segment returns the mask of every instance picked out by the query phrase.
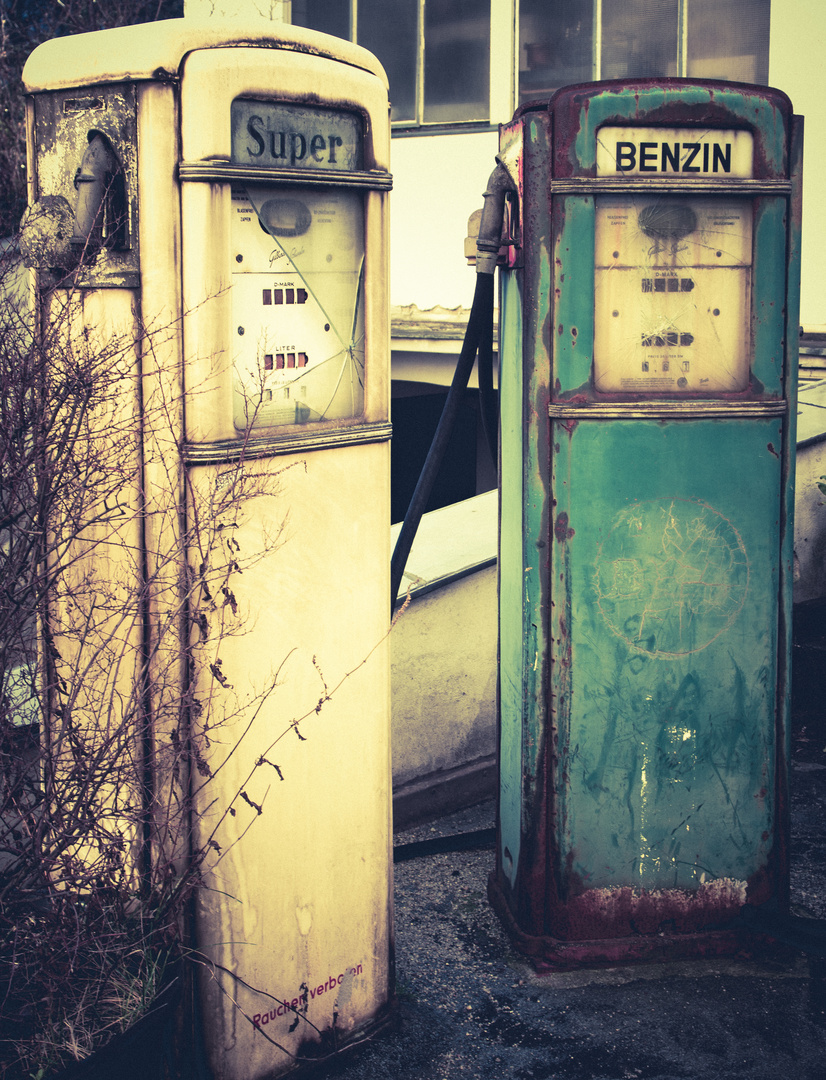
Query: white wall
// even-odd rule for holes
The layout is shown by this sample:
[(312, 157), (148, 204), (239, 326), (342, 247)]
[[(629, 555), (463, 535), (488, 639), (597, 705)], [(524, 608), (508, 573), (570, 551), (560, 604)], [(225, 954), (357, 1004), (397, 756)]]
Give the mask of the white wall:
[(826, 276), (822, 254), (826, 249), (826, 202), (822, 195), (826, 165), (826, 110), (823, 103), (824, 93), (823, 65), (826, 54), (826, 3), (822, 0), (773, 0), (771, 15), (769, 80), (771, 84), (789, 95), (797, 112), (805, 117), (804, 184), (801, 321), (803, 325), (826, 325)]
[(414, 598), (398, 620), (391, 634), (392, 670), (392, 771), (396, 822), (416, 819), (430, 808), (468, 804), (493, 794), (496, 748), (497, 610), (497, 567), (488, 567), (419, 598)]
[(796, 474), (794, 544), (794, 603), (826, 597), (826, 504), (826, 500), (817, 485), (826, 471), (826, 446), (821, 442), (798, 449), (796, 465)]
[(494, 131), (394, 138), (391, 147), (391, 166), (394, 182), (391, 204), (391, 306), (404, 306), (414, 304), (424, 311), (439, 305), (446, 308), (470, 307), (475, 285), (475, 271), (464, 260), (464, 246), (468, 216), (482, 205), (482, 197), (498, 151), (498, 134)]

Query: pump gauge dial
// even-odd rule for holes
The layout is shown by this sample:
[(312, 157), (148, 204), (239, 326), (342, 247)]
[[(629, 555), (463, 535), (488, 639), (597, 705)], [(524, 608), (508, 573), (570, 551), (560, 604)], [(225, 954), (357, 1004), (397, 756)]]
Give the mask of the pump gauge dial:
[(364, 404), (364, 327), (363, 294), (364, 239), (363, 198), (358, 192), (312, 188), (276, 188), (253, 185), (232, 190), (232, 314), (234, 349), (234, 424), (238, 431), (359, 417)]
[(752, 262), (752, 205), (748, 199), (674, 196), (601, 196), (596, 199), (594, 380), (596, 390), (604, 393), (713, 394), (742, 391), (748, 387), (750, 364), (750, 305)]

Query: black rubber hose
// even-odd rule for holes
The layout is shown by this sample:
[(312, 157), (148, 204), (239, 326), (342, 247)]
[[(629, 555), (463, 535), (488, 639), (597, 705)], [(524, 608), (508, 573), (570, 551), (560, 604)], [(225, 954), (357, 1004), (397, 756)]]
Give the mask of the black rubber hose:
[(495, 846), (497, 833), (494, 827), (432, 838), (426, 840), (393, 846), (393, 857), (395, 863), (406, 861), (416, 858), (439, 854), (491, 848)]
[(461, 351), (454, 375), (433, 440), (406, 513), (391, 559), (391, 616), (395, 607), (397, 595), (411, 548), (453, 430), (462, 398), (471, 374), (478, 349), (487, 325), (492, 340), (494, 276), (490, 274), (478, 274), (470, 316)]
[(484, 322), (478, 352), (479, 403), (483, 429), (493, 465), (494, 473), (498, 472), (498, 422), (499, 410), (498, 395), (493, 386), (493, 317)]

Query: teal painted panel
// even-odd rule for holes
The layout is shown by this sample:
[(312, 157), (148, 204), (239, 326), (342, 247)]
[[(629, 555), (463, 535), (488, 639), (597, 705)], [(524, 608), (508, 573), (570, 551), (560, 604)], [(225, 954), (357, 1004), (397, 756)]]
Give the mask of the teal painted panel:
[(752, 368), (754, 376), (762, 385), (767, 396), (783, 396), (786, 319), (786, 258), (787, 206), (785, 197), (755, 199), (755, 212), (753, 241), (754, 263), (752, 307), (753, 344), (754, 351)]
[(548, 116), (531, 117), (526, 126), (524, 146), (524, 203), (535, 208), (529, 224), (525, 220), (525, 265), (532, 270), (523, 272), (524, 336), (525, 334), (522, 413), (523, 521), (523, 573), (525, 666), (523, 670), (524, 722), (523, 731), (523, 828), (535, 838), (544, 829), (543, 808), (537, 799), (524, 799), (524, 794), (544, 789), (546, 766), (547, 705), (545, 695), (548, 656), (546, 611), (549, 586), (547, 575), (547, 545), (550, 493), (548, 489), (549, 453), (550, 348), (553, 331), (551, 296), (553, 275), (552, 268), (551, 226), (547, 198), (550, 162)]
[(774, 839), (775, 702), (780, 544), (782, 430), (779, 420), (629, 421), (583, 421), (554, 431), (554, 491), (567, 505), (564, 528), (555, 528), (553, 567), (555, 622), (554, 663), (569, 668), (566, 697), (556, 699), (554, 717), (558, 754), (554, 783), (558, 793), (552, 861), (566, 896), (587, 889), (626, 885), (645, 889), (694, 888), (726, 878), (743, 883), (765, 870)]
[[(797, 115), (793, 118), (790, 157), (792, 191), (788, 214), (788, 258), (786, 288), (786, 345), (785, 386), (787, 399), (790, 404), (784, 451), (785, 504), (781, 588), (781, 609), (782, 615), (781, 662), (785, 666), (778, 684), (778, 742), (784, 756), (781, 775), (784, 794), (787, 789), (789, 763), (791, 759), (791, 722), (792, 628), (795, 491), (795, 476), (797, 429), (797, 403), (799, 356), (800, 288), (801, 270), (802, 216), (803, 118)], [(790, 830), (789, 801), (787, 797), (781, 810), (780, 830), (788, 838)], [(787, 861), (781, 868), (785, 873), (781, 900), (788, 902), (789, 882)]]
[[(501, 468), (500, 491), (500, 792), (499, 869), (516, 896), (538, 868), (544, 869), (545, 809), (541, 794), (547, 781), (546, 746), (547, 721), (546, 684), (548, 656), (547, 628), (549, 487), (548, 427), (551, 282), (550, 221), (547, 211), (547, 182), (549, 163), (548, 115), (542, 114), (525, 119), (523, 149), (524, 204), (539, 208), (531, 217), (531, 228), (525, 223), (523, 257), (531, 272), (515, 271), (502, 275), (500, 349)], [(544, 912), (535, 907), (527, 917), (530, 926), (541, 925)]]
[(594, 334), (594, 252), (595, 220), (593, 196), (567, 196), (554, 199), (554, 230), (555, 240), (553, 278), (555, 305), (554, 309), (553, 344), (555, 394), (564, 396), (588, 385), (591, 374)]
[(522, 297), (516, 272), (500, 275), (500, 419), (501, 441), (500, 472), (499, 591), (499, 730), (500, 752), (499, 833), (501, 867), (514, 888), (521, 843), (522, 762), (524, 641), (523, 632), (523, 482), (522, 411), (523, 389), (522, 344)]

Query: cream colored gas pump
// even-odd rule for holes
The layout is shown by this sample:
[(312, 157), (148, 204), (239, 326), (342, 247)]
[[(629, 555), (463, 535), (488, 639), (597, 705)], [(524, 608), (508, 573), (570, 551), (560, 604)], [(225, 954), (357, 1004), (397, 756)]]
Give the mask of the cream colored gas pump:
[[(182, 534), (188, 538), (187, 573), (199, 574), (199, 515), (212, 506), (209, 534), (239, 554), (222, 610), (243, 614), (242, 633), (227, 635), (193, 691), (201, 702), (211, 702), (211, 728), (201, 745), (203, 775), (194, 778), (194, 846), (215, 853), (198, 898), (196, 948), (202, 957), (201, 1022), (212, 1070), (219, 1079), (273, 1077), (353, 1043), (384, 1023), (391, 1005), (392, 874), (390, 812), (388, 609), (389, 569), (389, 333), (387, 296), (386, 201), (390, 187), (387, 83), (373, 56), (345, 42), (282, 24), (178, 20), (51, 41), (34, 52), (23, 74), (29, 98), (33, 214), (26, 249), (44, 288), (82, 298), (79, 332), (103, 333), (107, 319), (135, 329), (135, 408), (144, 409), (140, 494), (146, 505), (142, 558), (151, 573)], [(186, 680), (181, 662), (180, 682), (150, 685), (157, 716), (174, 707)], [(148, 599), (147, 634), (171, 617), (169, 594)], [(76, 179), (88, 171), (92, 211), (79, 212)], [(240, 512), (223, 494), (242, 482), (252, 494)], [(176, 514), (163, 509), (157, 493), (171, 485), (180, 492)], [(181, 618), (181, 637), (195, 633)]]

